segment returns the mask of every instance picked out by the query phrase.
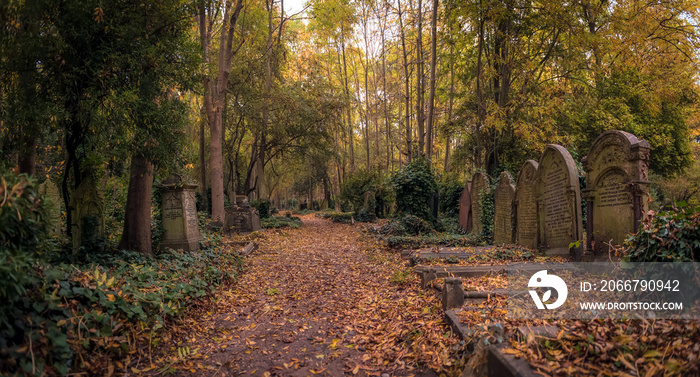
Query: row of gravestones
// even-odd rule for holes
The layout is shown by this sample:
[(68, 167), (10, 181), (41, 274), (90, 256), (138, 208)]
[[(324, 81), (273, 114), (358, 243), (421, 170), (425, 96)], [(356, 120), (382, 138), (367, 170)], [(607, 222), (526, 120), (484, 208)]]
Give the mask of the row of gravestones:
[[(199, 249), (200, 235), (197, 216), (195, 193), (196, 185), (187, 183), (179, 176), (172, 175), (161, 184), (162, 194), (162, 223), (164, 231), (160, 246), (193, 251)], [(73, 193), (69, 206), (72, 220), (71, 228), (74, 253), (89, 239), (105, 236), (104, 215), (104, 200), (94, 181), (86, 178)], [(232, 231), (237, 233), (248, 232), (261, 229), (259, 215), (257, 211), (249, 205), (245, 196), (237, 196), (237, 205), (226, 213), (225, 230), (228, 232)], [(46, 208), (51, 226), (50, 233), (55, 235), (60, 233), (60, 197), (58, 189), (54, 183), (48, 180), (39, 186), (38, 190), (46, 202)]]
[[(583, 240), (581, 196), (587, 201), (586, 249), (598, 256), (607, 256), (609, 245), (620, 245), (630, 233), (637, 230), (648, 208), (648, 182), (649, 144), (627, 132), (612, 130), (603, 133), (594, 141), (587, 156), (583, 158), (582, 163), (585, 174), (585, 189), (581, 193), (576, 165), (570, 153), (563, 146), (551, 144), (546, 147), (538, 162), (531, 160), (526, 161), (519, 172), (515, 186), (510, 173), (502, 173), (494, 192), (493, 236), (495, 244), (510, 244), (514, 243), (545, 250), (550, 254), (567, 254), (577, 259), (581, 257), (582, 247), (569, 247)], [(461, 197), (459, 219), (460, 225), (465, 231), (478, 234), (482, 231), (482, 196), (490, 192), (489, 177), (483, 173), (477, 173), (466, 184)]]

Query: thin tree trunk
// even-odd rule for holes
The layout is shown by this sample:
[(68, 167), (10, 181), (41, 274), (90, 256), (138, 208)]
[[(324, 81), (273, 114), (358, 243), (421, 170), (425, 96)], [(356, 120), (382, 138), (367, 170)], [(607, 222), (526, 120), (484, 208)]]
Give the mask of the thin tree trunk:
[(406, 128), (407, 161), (410, 163), (412, 160), (412, 134), (410, 118), (411, 119), (410, 109), (411, 107), (410, 94), (410, 77), (408, 69), (408, 56), (405, 39), (405, 33), (401, 8), (401, 0), (397, 0), (401, 37), (402, 50), (404, 73), (405, 94), (406, 112), (405, 118)]
[(348, 101), (348, 106), (346, 107), (347, 115), (347, 125), (348, 139), (350, 159), (350, 169), (351, 173), (355, 171), (354, 146), (354, 134), (350, 102), (350, 96), (348, 78), (346, 56), (345, 42), (342, 39), (341, 44), (342, 50), (342, 54), (344, 77), (345, 94)]
[(484, 99), (483, 84), (483, 67), (482, 58), (484, 46), (484, 20), (483, 15), (480, 15), (478, 31), (478, 45), (477, 47), (478, 51), (476, 75), (477, 118), (475, 136), (476, 145), (475, 158), (475, 167), (480, 168), (484, 167), (481, 163), (481, 138), (480, 131), (485, 119), (486, 112)]
[(436, 79), (436, 74), (437, 66), (436, 62), (437, 58), (436, 50), (437, 40), (437, 17), (439, 0), (433, 0), (432, 24), (431, 27), (432, 38), (431, 51), (431, 63), (429, 96), (427, 130), (427, 140), (426, 153), (429, 160), (431, 159), (432, 155), (434, 116), (435, 91)]
[(451, 148), (451, 142), (452, 136), (450, 131), (452, 122), (453, 111), (454, 97), (454, 45), (452, 42), (450, 45), (450, 86), (449, 93), (448, 114), (448, 118), (447, 122), (449, 127), (446, 133), (446, 139), (444, 169), (445, 173), (449, 172), (449, 164)]
[(416, 42), (417, 56), (417, 68), (416, 77), (417, 81), (416, 90), (416, 111), (418, 123), (418, 133), (419, 155), (425, 155), (425, 130), (423, 106), (423, 62), (422, 39), (422, 0), (418, 0), (417, 15), (417, 38)]
[(137, 251), (144, 254), (152, 255), (151, 228), (151, 204), (153, 176), (153, 166), (147, 158), (141, 155), (136, 155), (132, 157), (129, 185), (126, 204), (124, 225), (121, 240), (118, 247), (120, 249)]

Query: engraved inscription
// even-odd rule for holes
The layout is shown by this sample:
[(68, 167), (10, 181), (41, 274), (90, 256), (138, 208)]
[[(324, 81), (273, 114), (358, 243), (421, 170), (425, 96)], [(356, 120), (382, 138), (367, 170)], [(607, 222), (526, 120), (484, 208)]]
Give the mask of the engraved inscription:
[(537, 205), (535, 179), (536, 175), (535, 167), (531, 164), (526, 164), (523, 168), (516, 192), (518, 206), (516, 218), (518, 243), (532, 247), (537, 247), (537, 234), (538, 230), (537, 217)]
[(573, 237), (572, 230), (573, 218), (568, 196), (568, 176), (565, 164), (555, 162), (546, 170), (543, 202), (545, 221), (545, 231), (547, 234), (547, 241), (550, 246), (568, 244)]

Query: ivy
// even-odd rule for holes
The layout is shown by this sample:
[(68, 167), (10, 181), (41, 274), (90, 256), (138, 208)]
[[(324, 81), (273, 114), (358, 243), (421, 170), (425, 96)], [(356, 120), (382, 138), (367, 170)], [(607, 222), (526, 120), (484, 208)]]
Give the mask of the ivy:
[(395, 194), (398, 213), (402, 215), (413, 215), (430, 222), (435, 221), (431, 212), (431, 205), (437, 186), (434, 174), (426, 158), (420, 156), (398, 171), (391, 177), (390, 182)]
[(626, 252), (626, 258), (634, 262), (695, 262), (700, 261), (700, 208), (695, 208), (695, 211), (688, 211), (686, 202), (680, 202), (676, 204), (677, 209), (658, 213), (652, 219), (645, 219), (640, 230), (627, 240), (628, 248)]

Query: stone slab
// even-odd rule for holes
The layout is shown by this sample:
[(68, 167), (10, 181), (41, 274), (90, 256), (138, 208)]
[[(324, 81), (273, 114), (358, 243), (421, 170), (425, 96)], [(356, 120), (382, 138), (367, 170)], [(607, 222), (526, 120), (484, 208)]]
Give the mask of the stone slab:
[(507, 244), (512, 244), (515, 240), (515, 226), (514, 222), (515, 208), (515, 188), (512, 176), (504, 170), (499, 177), (499, 182), (494, 191), (494, 221), (493, 230), (494, 244), (498, 245)]
[(470, 233), (472, 230), (472, 221), (471, 198), (471, 181), (467, 181), (460, 197), (459, 220), (459, 225), (466, 233)]
[(502, 343), (487, 348), (487, 376), (510, 377), (539, 377), (542, 375), (536, 373), (527, 360), (523, 358), (517, 358), (513, 355), (506, 354), (501, 351), (505, 348), (510, 348), (510, 344), (506, 343)]
[(516, 243), (522, 245), (535, 249), (539, 246), (539, 223), (536, 188), (539, 163), (533, 160), (527, 160), (522, 167), (518, 175), (515, 195), (516, 217)]
[(483, 212), (480, 200), (481, 195), (490, 193), (490, 180), (489, 176), (482, 172), (478, 172), (472, 177), (471, 196), (472, 228), (472, 233), (477, 235), (481, 233), (483, 229), (482, 222), (482, 218)]
[(572, 243), (583, 240), (581, 204), (581, 197), (577, 170), (576, 165), (571, 155), (564, 147), (554, 144), (549, 144), (545, 149), (539, 161), (537, 191), (539, 215), (540, 239), (540, 248), (544, 249), (550, 255), (568, 255), (575, 259), (580, 259), (582, 247), (574, 248), (568, 248)]

